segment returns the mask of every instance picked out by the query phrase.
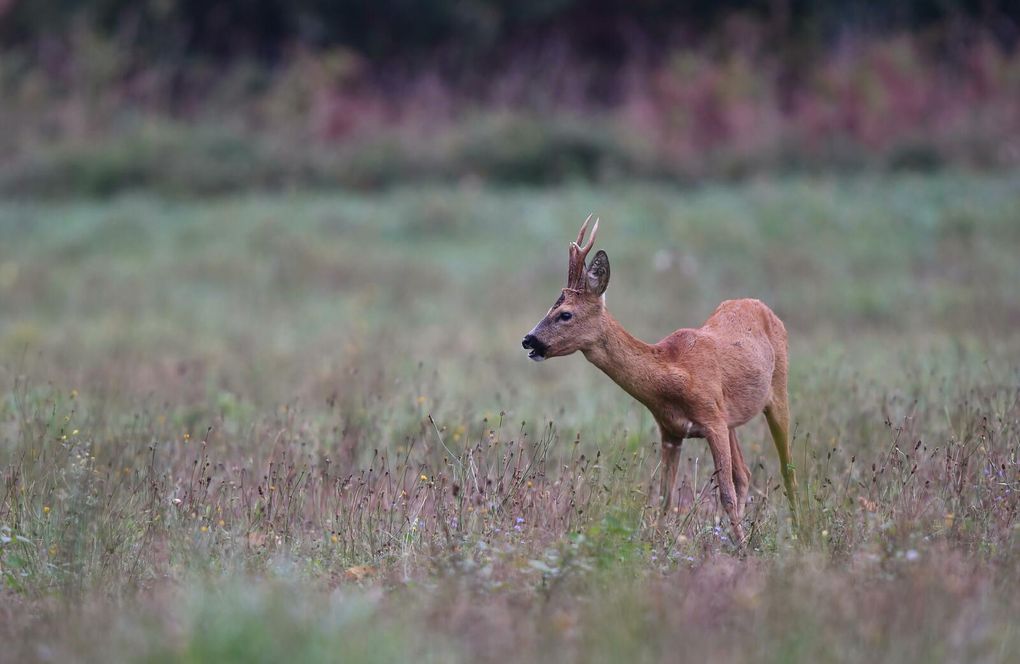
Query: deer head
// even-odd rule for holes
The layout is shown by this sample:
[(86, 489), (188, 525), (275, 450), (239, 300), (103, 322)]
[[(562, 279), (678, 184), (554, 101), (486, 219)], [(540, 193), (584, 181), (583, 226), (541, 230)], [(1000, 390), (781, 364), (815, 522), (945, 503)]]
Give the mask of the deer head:
[(602, 336), (605, 322), (603, 314), (605, 310), (604, 294), (608, 285), (610, 273), (608, 257), (604, 251), (598, 251), (588, 266), (585, 260), (594, 243), (600, 221), (596, 219), (587, 242), (582, 245), (587, 228), (593, 215), (589, 215), (581, 228), (576, 240), (569, 245), (567, 286), (542, 320), (523, 338), (522, 345), (528, 352), (531, 359), (538, 361), (551, 357), (567, 355), (588, 347)]

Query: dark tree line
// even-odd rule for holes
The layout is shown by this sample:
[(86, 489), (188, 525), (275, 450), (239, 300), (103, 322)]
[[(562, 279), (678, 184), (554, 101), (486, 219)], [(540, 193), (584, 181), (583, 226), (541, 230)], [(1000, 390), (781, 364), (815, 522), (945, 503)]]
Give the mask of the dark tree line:
[(81, 27), (118, 39), (145, 55), (156, 57), (201, 55), (216, 58), (252, 57), (272, 61), (296, 43), (314, 48), (342, 46), (375, 61), (412, 61), (425, 55), (448, 54), (456, 58), (503, 57), (511, 50), (550, 39), (564, 39), (575, 52), (607, 58), (623, 58), (634, 43), (650, 49), (667, 47), (680, 38), (694, 41), (714, 33), (736, 14), (760, 26), (767, 38), (778, 43), (824, 44), (841, 35), (979, 27), (1009, 46), (1015, 44), (1020, 23), (1020, 4), (1014, 0), (897, 0), (890, 2), (868, 2), (864, 0), (251, 0), (0, 0), (0, 45), (8, 47), (60, 41)]

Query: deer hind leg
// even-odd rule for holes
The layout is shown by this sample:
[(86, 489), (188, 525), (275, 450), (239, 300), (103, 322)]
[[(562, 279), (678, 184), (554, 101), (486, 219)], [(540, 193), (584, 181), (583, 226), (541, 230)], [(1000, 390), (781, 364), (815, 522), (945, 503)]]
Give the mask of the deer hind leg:
[(661, 445), (661, 460), (662, 470), (660, 490), (661, 496), (661, 510), (663, 514), (670, 510), (678, 469), (682, 439), (668, 438), (664, 434)]
[(730, 519), (737, 545), (741, 545), (744, 540), (744, 534), (740, 516), (737, 505), (737, 496), (733, 474), (733, 462), (731, 455), (728, 428), (725, 423), (719, 423), (710, 428), (707, 434), (708, 443), (713, 456), (721, 503)]
[(739, 444), (736, 428), (729, 428), (729, 440), (733, 479), (736, 496), (736, 503), (738, 518), (743, 518), (750, 486), (751, 475), (743, 456)]
[(798, 518), (797, 501), (798, 501), (796, 477), (789, 437), (789, 412), (785, 368), (784, 364), (780, 385), (773, 384), (773, 400), (765, 407), (764, 414), (768, 423), (769, 429), (778, 453), (780, 461), (780, 469), (795, 523)]

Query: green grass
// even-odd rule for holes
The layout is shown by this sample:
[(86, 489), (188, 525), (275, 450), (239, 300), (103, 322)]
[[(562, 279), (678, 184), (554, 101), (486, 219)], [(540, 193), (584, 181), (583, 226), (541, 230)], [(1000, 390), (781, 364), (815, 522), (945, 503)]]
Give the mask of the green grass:
[[(718, 661), (1005, 661), (1020, 645), (1015, 621), (1020, 497), (1020, 299), (1020, 178), (954, 173), (923, 177), (802, 178), (684, 191), (647, 184), (549, 189), (401, 188), (382, 194), (252, 195), (187, 202), (140, 195), (103, 201), (0, 202), (0, 626), (6, 658), (54, 661), (403, 661), (659, 661), (683, 658)], [(609, 308), (633, 333), (648, 340), (703, 321), (722, 298), (760, 296), (784, 318), (791, 335), (791, 400), (807, 529), (794, 534), (779, 488), (777, 462), (763, 422), (750, 422), (740, 438), (754, 477), (747, 552), (733, 548), (710, 486), (711, 460), (702, 440), (684, 443), (680, 511), (657, 524), (649, 500), (658, 479), (656, 431), (651, 416), (578, 355), (537, 365), (527, 361), (518, 341), (551, 304), (565, 278), (566, 245), (591, 209), (603, 218), (599, 241), (613, 263)]]

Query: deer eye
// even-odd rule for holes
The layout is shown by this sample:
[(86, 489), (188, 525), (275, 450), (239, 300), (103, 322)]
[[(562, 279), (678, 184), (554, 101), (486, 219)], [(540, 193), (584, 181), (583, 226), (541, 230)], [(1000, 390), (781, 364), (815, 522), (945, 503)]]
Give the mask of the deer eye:
[(564, 311), (559, 314), (558, 319), (561, 321), (569, 321), (572, 317), (572, 313), (570, 312)]

